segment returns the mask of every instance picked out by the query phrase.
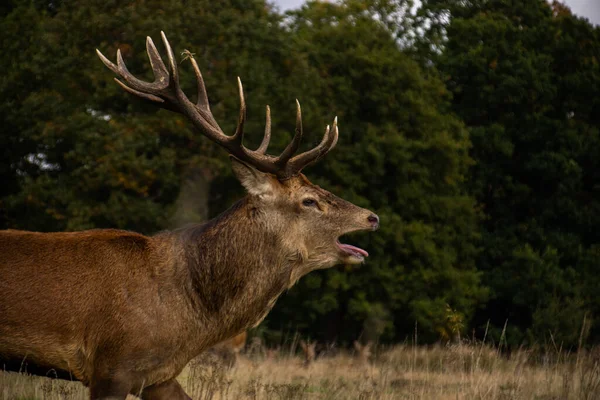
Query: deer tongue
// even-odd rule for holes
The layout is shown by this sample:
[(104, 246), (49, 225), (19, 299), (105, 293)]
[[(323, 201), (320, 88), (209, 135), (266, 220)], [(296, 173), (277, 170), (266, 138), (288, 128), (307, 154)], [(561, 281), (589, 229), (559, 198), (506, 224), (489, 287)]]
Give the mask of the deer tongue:
[(338, 245), (340, 249), (346, 253), (347, 253), (354, 256), (367, 257), (369, 256), (368, 252), (363, 249), (360, 248), (352, 245), (347, 244), (343, 244), (338, 242)]

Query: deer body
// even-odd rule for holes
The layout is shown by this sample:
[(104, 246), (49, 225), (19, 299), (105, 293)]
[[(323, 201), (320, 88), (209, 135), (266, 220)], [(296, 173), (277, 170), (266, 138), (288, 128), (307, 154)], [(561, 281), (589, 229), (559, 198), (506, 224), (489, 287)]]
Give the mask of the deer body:
[[(178, 285), (185, 277), (185, 271), (178, 266), (175, 259), (163, 241), (123, 231), (99, 230), (76, 233), (39, 233), (8, 231), (0, 233), (0, 251), (3, 256), (0, 265), (0, 289), (4, 299), (0, 304), (0, 358), (20, 358), (25, 367), (30, 363), (44, 367), (65, 370), (86, 384), (92, 383), (94, 375), (107, 375), (116, 356), (145, 378), (154, 381), (164, 380), (164, 375), (176, 373), (180, 363), (185, 363), (184, 349), (173, 350), (172, 346), (191, 334), (194, 327), (190, 313), (186, 309), (186, 299)], [(171, 358), (170, 365), (160, 363), (164, 358)], [(162, 370), (158, 372), (156, 363)]]
[(270, 134), (269, 117), (264, 139), (258, 151), (247, 150), (241, 143), (245, 113), (241, 89), (242, 110), (236, 134), (230, 138), (223, 134), (211, 115), (199, 70), (192, 59), (199, 84), (199, 104), (191, 104), (176, 85), (177, 72), (170, 46), (163, 35), (169, 55), (171, 70), (167, 70), (149, 39), (148, 50), (154, 71), (170, 82), (168, 87), (144, 83), (127, 73), (119, 54), (119, 67), (102, 59), (136, 88), (127, 90), (152, 102), (167, 101), (169, 107), (184, 113), (209, 137), (224, 144), (235, 155), (232, 159), (234, 173), (249, 194), (218, 217), (204, 224), (161, 233), (151, 237), (121, 230), (96, 230), (68, 233), (39, 233), (19, 231), (0, 231), (0, 364), (11, 368), (33, 365), (46, 372), (50, 369), (62, 371), (90, 386), (91, 399), (123, 399), (129, 394), (141, 394), (143, 399), (189, 399), (175, 379), (186, 364), (204, 350), (257, 324), (266, 316), (280, 294), (308, 272), (342, 263), (361, 263), (367, 254), (364, 250), (338, 242), (340, 236), (353, 231), (377, 229), (379, 222), (374, 214), (343, 200), (312, 184), (300, 172), (301, 168), (323, 156), (337, 142), (337, 127), (328, 128), (321, 144), (314, 149), (293, 157), (302, 134), (299, 107), (295, 139), (278, 158), (265, 154)]
[[(79, 380), (89, 384), (96, 368), (102, 368), (103, 359), (114, 360), (117, 355), (130, 365), (130, 370), (139, 372), (141, 378), (138, 384), (148, 386), (175, 377), (189, 360), (205, 349), (260, 322), (275, 300), (291, 283), (292, 269), (296, 260), (282, 248), (277, 236), (259, 231), (261, 223), (252, 221), (249, 208), (238, 205), (221, 217), (207, 224), (151, 237), (115, 230), (96, 230), (78, 233), (36, 233), (16, 231), (0, 232), (0, 253), (11, 263), (0, 262), (0, 292), (6, 298), (20, 299), (20, 302), (0, 302), (0, 348), (17, 356), (25, 353), (30, 362), (69, 371)], [(54, 343), (62, 344), (47, 352)]]

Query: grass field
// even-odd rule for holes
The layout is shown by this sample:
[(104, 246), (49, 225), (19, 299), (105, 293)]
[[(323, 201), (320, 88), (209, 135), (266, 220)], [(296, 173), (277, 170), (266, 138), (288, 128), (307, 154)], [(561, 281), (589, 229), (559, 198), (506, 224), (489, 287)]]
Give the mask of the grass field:
[[(306, 368), (300, 356), (279, 353), (276, 357), (266, 358), (259, 354), (241, 356), (233, 369), (193, 362), (184, 370), (179, 379), (193, 399), (439, 399), (515, 399), (538, 400), (600, 399), (600, 359), (595, 352), (581, 352), (574, 354), (559, 351), (552, 353), (536, 354), (526, 351), (513, 352), (510, 358), (499, 355), (495, 349), (479, 345), (464, 345), (421, 347), (399, 345), (376, 353), (371, 362), (365, 365), (350, 354), (340, 354), (330, 357), (321, 357)], [(0, 372), (0, 396), (1, 400), (66, 399), (87, 399), (87, 390), (79, 383), (40, 378), (11, 373)]]

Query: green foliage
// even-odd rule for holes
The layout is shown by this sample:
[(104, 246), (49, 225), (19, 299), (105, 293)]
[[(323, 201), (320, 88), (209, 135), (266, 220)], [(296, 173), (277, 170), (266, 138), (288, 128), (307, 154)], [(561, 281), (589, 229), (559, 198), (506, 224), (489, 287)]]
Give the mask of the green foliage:
[(553, 339), (564, 346), (576, 346), (583, 317), (598, 313), (596, 297), (591, 290), (599, 285), (597, 259), (590, 261), (600, 239), (595, 228), (599, 224), (598, 165), (600, 101), (597, 95), (600, 83), (600, 29), (574, 16), (562, 5), (541, 0), (529, 0), (516, 3), (508, 0), (476, 1), (467, 2), (431, 1), (425, 5), (429, 12), (450, 15), (449, 23), (439, 25), (431, 31), (436, 36), (443, 32), (448, 36), (442, 53), (429, 55), (440, 71), (453, 95), (453, 108), (468, 126), (473, 144), (471, 155), (477, 164), (471, 169), (469, 187), (484, 212), (482, 251), (477, 265), (484, 274), (483, 281), (491, 290), (490, 299), (476, 317), (481, 328), (490, 319), (497, 340), (506, 320), (509, 327), (508, 342), (515, 345)]
[(437, 328), (445, 324), (445, 312), (447, 304), (467, 315), (471, 315), (477, 302), (485, 296), (485, 290), (480, 287), (474, 261), (477, 251), (477, 216), (472, 199), (464, 191), (464, 175), (471, 161), (468, 155), (469, 139), (461, 123), (445, 111), (448, 107), (447, 91), (439, 80), (425, 76), (416, 63), (399, 49), (392, 31), (372, 17), (378, 4), (370, 4), (368, 13), (366, 3), (349, 1), (342, 4), (319, 2), (310, 3), (292, 15), (291, 29), (296, 41), (296, 48), (304, 53), (321, 78), (311, 87), (317, 105), (311, 108), (325, 116), (337, 113), (340, 119), (341, 133), (338, 146), (322, 163), (308, 173), (325, 187), (353, 202), (375, 210), (383, 221), (380, 234), (349, 239), (369, 249), (371, 256), (366, 265), (359, 268), (336, 269), (314, 273), (304, 278), (280, 302), (269, 318), (269, 327), (309, 332), (318, 338), (352, 341), (360, 331), (374, 339), (402, 340), (413, 333), (415, 319), (421, 328), (423, 340), (437, 340)]
[(160, 30), (165, 30), (182, 64), (182, 85), (192, 93), (195, 86), (192, 70), (179, 54), (189, 48), (202, 68), (215, 117), (227, 133), (234, 129), (238, 107), (235, 77), (242, 77), (248, 105), (247, 146), (257, 146), (263, 129), (265, 104), (272, 106), (274, 153), (289, 141), (294, 124), (294, 97), (302, 103), (307, 147), (315, 144), (335, 115), (339, 117), (341, 138), (335, 151), (306, 173), (312, 180), (348, 200), (378, 212), (383, 223), (379, 233), (347, 238), (372, 253), (364, 267), (344, 266), (307, 275), (281, 299), (261, 329), (268, 332), (298, 332), (316, 339), (350, 342), (362, 335), (365, 340), (397, 341), (413, 335), (416, 323), (420, 341), (448, 340), (490, 324), (489, 337), (498, 340), (505, 325), (507, 344), (579, 344), (584, 316), (590, 341), (600, 339), (599, 269), (600, 181), (600, 29), (570, 14), (566, 7), (541, 0), (427, 0), (415, 16), (411, 14), (412, 0), (347, 0), (336, 3), (313, 1), (283, 16), (262, 0), (192, 1), (65, 1), (11, 0), (0, 5), (1, 70), (0, 84), (0, 227), (52, 231), (115, 227), (150, 233), (221, 212), (243, 193), (230, 173), (226, 153), (191, 129), (185, 118), (132, 100), (112, 81), (113, 75), (96, 59), (95, 47), (112, 59), (119, 48), (132, 72), (151, 80), (144, 44), (146, 34), (158, 41)]

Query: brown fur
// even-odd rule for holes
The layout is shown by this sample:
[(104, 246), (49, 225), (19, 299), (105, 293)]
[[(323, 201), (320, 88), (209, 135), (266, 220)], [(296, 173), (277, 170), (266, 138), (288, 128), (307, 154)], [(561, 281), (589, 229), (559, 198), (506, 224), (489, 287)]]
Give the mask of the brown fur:
[(354, 341), (353, 344), (356, 351), (356, 357), (359, 365), (365, 366), (369, 364), (372, 353), (371, 352), (371, 348), (373, 343), (370, 341), (363, 345), (358, 341)]
[(316, 357), (316, 347), (317, 343), (315, 342), (306, 342), (303, 340), (300, 341), (300, 346), (302, 351), (304, 355), (304, 362), (303, 366), (308, 368), (314, 361)]
[[(341, 252), (334, 242), (340, 235), (353, 231), (374, 229), (372, 213), (347, 202), (312, 184), (302, 175), (282, 181), (233, 159), (234, 171), (250, 194), (220, 216), (206, 224), (158, 234), (151, 237), (121, 230), (96, 230), (68, 233), (39, 233), (9, 230), (0, 232), (0, 365), (44, 373), (51, 368), (90, 385), (92, 399), (107, 398), (124, 399), (128, 393), (141, 393), (144, 399), (188, 399), (175, 379), (185, 365), (202, 351), (259, 323), (273, 306), (278, 296), (302, 276), (315, 269), (359, 261)], [(310, 197), (317, 202), (314, 206), (303, 206), (303, 200)]]

